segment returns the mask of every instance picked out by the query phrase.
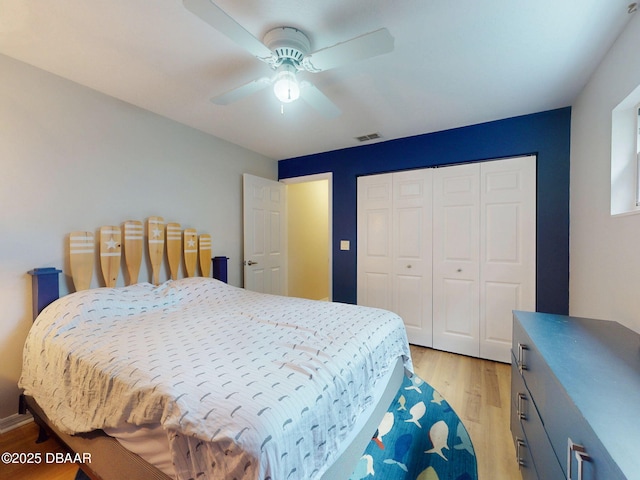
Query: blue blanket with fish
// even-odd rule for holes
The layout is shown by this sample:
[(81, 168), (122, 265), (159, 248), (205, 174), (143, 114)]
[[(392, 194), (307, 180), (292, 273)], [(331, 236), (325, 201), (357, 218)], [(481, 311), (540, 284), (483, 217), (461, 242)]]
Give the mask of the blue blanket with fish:
[(406, 376), (395, 398), (349, 480), (389, 479), (398, 480), (477, 480), (477, 467), (474, 449), (467, 431), (455, 412), (436, 390), (416, 375)]

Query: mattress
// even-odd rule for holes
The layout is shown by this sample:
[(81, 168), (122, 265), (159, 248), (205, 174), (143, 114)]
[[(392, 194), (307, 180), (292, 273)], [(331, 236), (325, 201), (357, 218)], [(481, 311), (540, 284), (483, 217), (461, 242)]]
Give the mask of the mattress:
[(39, 403), (52, 422), (64, 432), (71, 433), (133, 425), (160, 425), (166, 436), (176, 478), (238, 478), (257, 479), (280, 478), (318, 479), (334, 458), (340, 444), (375, 397), (374, 392), (399, 356), (411, 370), (410, 354), (402, 321), (395, 315), (384, 310), (341, 304), (288, 298), (249, 292), (205, 277), (168, 282), (158, 287), (143, 284), (117, 289), (104, 288), (75, 293), (53, 303), (40, 315), (27, 338), (20, 386)]

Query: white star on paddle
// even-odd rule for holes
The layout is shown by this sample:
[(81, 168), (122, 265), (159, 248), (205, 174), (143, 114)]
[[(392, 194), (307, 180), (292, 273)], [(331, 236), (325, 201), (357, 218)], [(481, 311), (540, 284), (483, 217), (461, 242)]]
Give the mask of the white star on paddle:
[(113, 238), (105, 242), (106, 245), (109, 250), (114, 249), (116, 248), (117, 244), (117, 243)]
[(195, 247), (195, 241), (194, 239), (190, 239), (188, 242), (188, 246), (191, 247)]
[(153, 238), (159, 238), (161, 234), (161, 230), (156, 227), (152, 232), (153, 236)]

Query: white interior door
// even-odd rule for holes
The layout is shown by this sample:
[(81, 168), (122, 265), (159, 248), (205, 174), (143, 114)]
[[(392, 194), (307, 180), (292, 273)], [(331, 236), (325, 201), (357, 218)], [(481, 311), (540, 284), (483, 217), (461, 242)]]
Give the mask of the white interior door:
[(281, 295), (287, 295), (286, 220), (286, 186), (281, 183), (247, 174), (243, 174), (243, 213), (244, 235), (244, 287), (250, 290)]
[(480, 164), (467, 164), (435, 169), (433, 181), (434, 194), (433, 209), (433, 347), (439, 349), (477, 357), (479, 353), (479, 282), (480, 278), (479, 257), (480, 242), (479, 237), (479, 178)]
[(481, 196), (480, 301), (480, 357), (509, 363), (511, 359), (510, 349), (512, 341), (512, 313), (513, 309), (535, 311), (536, 299), (536, 156), (528, 156), (503, 160), (486, 162), (481, 165)]
[(393, 310), (402, 317), (410, 343), (423, 346), (432, 346), (432, 195), (432, 168), (413, 171), (393, 173), (393, 280)]

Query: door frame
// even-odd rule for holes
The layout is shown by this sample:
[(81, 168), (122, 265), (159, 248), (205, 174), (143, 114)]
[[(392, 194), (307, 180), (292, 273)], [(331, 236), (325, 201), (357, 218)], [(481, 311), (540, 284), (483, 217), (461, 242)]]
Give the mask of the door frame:
[(307, 183), (322, 180), (328, 180), (328, 196), (327, 200), (328, 204), (328, 257), (329, 261), (328, 270), (328, 283), (329, 301), (332, 301), (333, 297), (333, 214), (333, 172), (323, 172), (325, 173), (314, 174), (297, 177), (286, 178), (278, 180), (282, 183), (287, 184)]

